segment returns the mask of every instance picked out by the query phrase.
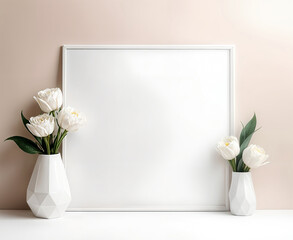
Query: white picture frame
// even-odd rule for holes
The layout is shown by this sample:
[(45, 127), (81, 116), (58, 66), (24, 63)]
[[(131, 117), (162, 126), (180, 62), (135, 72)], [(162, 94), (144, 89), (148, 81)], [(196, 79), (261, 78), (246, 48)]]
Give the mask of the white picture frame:
[[(183, 181), (175, 187), (176, 189), (175, 193), (185, 195), (182, 199), (178, 196), (178, 204), (172, 194), (170, 189), (162, 194), (162, 199), (154, 194), (159, 193), (159, 189), (155, 189), (154, 182), (149, 185), (146, 179), (141, 180), (141, 186), (149, 186), (145, 188), (136, 186), (131, 186), (135, 190), (132, 192), (127, 190), (126, 185), (131, 183), (131, 176), (134, 179), (135, 168), (131, 168), (129, 172), (125, 166), (121, 167), (125, 175), (118, 176), (114, 183), (109, 176), (112, 172), (119, 175), (120, 173), (116, 170), (111, 171), (110, 167), (114, 167), (117, 162), (112, 154), (110, 161), (114, 160), (111, 164), (102, 161), (96, 163), (95, 156), (99, 159), (108, 154), (104, 152), (105, 147), (112, 148), (109, 146), (104, 146), (102, 155), (85, 152), (84, 144), (81, 149), (76, 148), (86, 142), (88, 138), (91, 138), (89, 129), (94, 127), (91, 117), (99, 115), (99, 112), (93, 114), (89, 108), (88, 104), (95, 105), (95, 101), (90, 103), (88, 96), (97, 93), (103, 95), (99, 87), (106, 86), (109, 94), (115, 96), (119, 95), (124, 103), (123, 107), (127, 106), (128, 99), (123, 99), (124, 95), (119, 93), (118, 86), (113, 93), (109, 90), (112, 87), (103, 79), (114, 79), (112, 83), (118, 83), (115, 74), (111, 75), (114, 72), (125, 73), (126, 77), (121, 77), (125, 81), (132, 80), (128, 83), (119, 87), (129, 92), (127, 86), (134, 89), (138, 87), (133, 81), (133, 71), (143, 79), (145, 66), (145, 63), (149, 64), (148, 71), (154, 71), (154, 77), (157, 74), (164, 74), (160, 77), (166, 82), (166, 78), (172, 78), (173, 74), (169, 73), (164, 76), (165, 71), (157, 70), (156, 65), (152, 63), (152, 52), (154, 55), (154, 61), (159, 58), (157, 65), (162, 68), (178, 64), (177, 58), (190, 65), (190, 59), (201, 65), (199, 69), (209, 69), (217, 71), (224, 75), (219, 77), (225, 86), (219, 84), (213, 80), (209, 82), (217, 84), (217, 89), (211, 89), (212, 95), (210, 99), (216, 99), (219, 103), (219, 109), (223, 108), (225, 113), (225, 119), (220, 113), (217, 115), (223, 126), (219, 125), (218, 128), (226, 129), (215, 134), (218, 140), (226, 135), (219, 134), (234, 135), (234, 46), (230, 45), (63, 45), (63, 74), (62, 78), (64, 105), (70, 104), (85, 112), (88, 118), (88, 125), (76, 133), (70, 133), (63, 142), (62, 155), (71, 188), (72, 196), (72, 202), (68, 210), (71, 211), (224, 211), (229, 210), (228, 192), (229, 186), (230, 172), (228, 164), (213, 152), (212, 156), (218, 160), (214, 162), (215, 166), (209, 165), (200, 166), (204, 168), (211, 167), (212, 171), (219, 179), (206, 186), (212, 187), (218, 183), (220, 178), (220, 189), (214, 191), (219, 191), (218, 195), (214, 195), (213, 190), (207, 194), (206, 198), (208, 203), (204, 203), (204, 198), (198, 198), (196, 194), (191, 194), (190, 191), (197, 190), (192, 188), (193, 185)], [(209, 74), (209, 70), (197, 70), (200, 72), (193, 72), (192, 67), (187, 67), (179, 61), (179, 66), (185, 71), (192, 71), (186, 74), (187, 78), (194, 75), (201, 77), (207, 81), (207, 78), (200, 74)], [(113, 104), (106, 95), (96, 100), (103, 101), (103, 97), (108, 99), (104, 101), (109, 103), (109, 107), (105, 106), (99, 105), (100, 113), (105, 114), (109, 108), (115, 105), (115, 112), (120, 107)], [(121, 196), (108, 191), (107, 184), (116, 192), (121, 181)], [(145, 200), (147, 195), (143, 193), (137, 193), (138, 189), (146, 189), (150, 192), (149, 203)], [(162, 176), (176, 185), (176, 181), (171, 176), (172, 170), (169, 175)], [(142, 168), (151, 169), (152, 166), (138, 166), (138, 172), (143, 175)], [(187, 168), (181, 172), (186, 175), (182, 176), (186, 181), (192, 179), (192, 175), (186, 177)], [(182, 84), (188, 91), (189, 83), (192, 89), (198, 89), (192, 86), (192, 82)], [(204, 95), (205, 101), (202, 102), (208, 106), (213, 106), (214, 102), (209, 105), (207, 95)], [(95, 143), (89, 143), (89, 149), (98, 148)], [(213, 138), (213, 149), (210, 150), (215, 152), (216, 138)], [(91, 84), (94, 78), (96, 82), (103, 81), (100, 85)], [(99, 174), (96, 179), (92, 170), (96, 169)], [(148, 104), (141, 99), (138, 94), (136, 96), (142, 104)], [(193, 94), (188, 93), (187, 96), (196, 101)], [(102, 119), (98, 128), (101, 131), (104, 119)], [(154, 90), (156, 85), (144, 86)], [(154, 101), (148, 108), (156, 108)], [(101, 66), (100, 71), (95, 70), (96, 66)], [(188, 185), (184, 191), (179, 190), (186, 185)], [(182, 85), (176, 83), (173, 87), (175, 88)], [(150, 75), (147, 80), (142, 84), (148, 84)], [(121, 130), (121, 125), (118, 123), (116, 127)], [(194, 113), (187, 117), (195, 118)], [(125, 64), (125, 68), (120, 67), (121, 63)], [(160, 179), (160, 174), (156, 173), (156, 177)], [(157, 112), (160, 116), (158, 109), (150, 113)], [(123, 121), (129, 120), (127, 115)], [(162, 66), (162, 62), (167, 62), (166, 65)], [(174, 167), (177, 163), (173, 158)], [(140, 94), (146, 94), (142, 89)], [(120, 148), (120, 154), (125, 150)], [(160, 50), (161, 56), (156, 55)], [(161, 89), (158, 94), (165, 92)], [(174, 68), (170, 67), (170, 71), (174, 71)], [(98, 132), (91, 133), (98, 136)], [(130, 139), (127, 143), (134, 143)], [(129, 151), (126, 154), (133, 156)], [(207, 176), (203, 176), (202, 179), (207, 179)], [(160, 121), (160, 117), (157, 117), (156, 120)], [(210, 202), (210, 197), (215, 200)], [(218, 95), (217, 91), (223, 91)], [(218, 100), (217, 96), (223, 96)], [(192, 109), (190, 105), (186, 109)], [(101, 138), (97, 142), (102, 143)], [(207, 156), (212, 153), (206, 152)], [(134, 164), (133, 158), (130, 163)], [(103, 167), (104, 171), (98, 170)], [(206, 194), (204, 189), (200, 190)], [(168, 51), (169, 55), (164, 56)], [(88, 159), (90, 158), (95, 159), (95, 161)], [(137, 52), (137, 56), (132, 54)], [(202, 65), (205, 61), (207, 65)], [(130, 68), (128, 64), (133, 64)], [(208, 86), (203, 86), (206, 90)], [(186, 161), (186, 165), (191, 164)], [(186, 200), (186, 205), (182, 204)], [(194, 200), (195, 204), (190, 204)], [(144, 114), (140, 111), (138, 114)], [(184, 148), (182, 144), (181, 151)], [(113, 136), (114, 132), (109, 135)], [(159, 128), (155, 122), (155, 126)], [(161, 122), (158, 126), (162, 126)], [(146, 144), (150, 144), (149, 140)], [(126, 179), (124, 183), (122, 179)], [(145, 59), (146, 54), (148, 59)], [(215, 129), (210, 130), (215, 132)], [(104, 131), (103, 136), (106, 136)], [(101, 52), (103, 56), (99, 55)], [(131, 106), (135, 108), (138, 106)], [(197, 133), (198, 129), (194, 131)], [(103, 199), (100, 200), (101, 195)]]

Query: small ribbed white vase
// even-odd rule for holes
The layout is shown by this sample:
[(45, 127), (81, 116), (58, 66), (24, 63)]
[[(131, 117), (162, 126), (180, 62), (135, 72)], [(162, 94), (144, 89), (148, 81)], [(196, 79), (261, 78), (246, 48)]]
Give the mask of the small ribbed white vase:
[(36, 217), (45, 218), (57, 218), (62, 216), (65, 212), (71, 200), (71, 195), (67, 178), (62, 160), (60, 154), (55, 154), (53, 155), (39, 155), (34, 168), (28, 187), (27, 192), (27, 202), (33, 213)]
[(229, 193), (230, 206), (230, 210), (233, 215), (242, 216), (247, 216), (251, 215), (255, 212), (256, 208), (256, 198), (252, 180), (251, 173), (249, 172), (232, 172), (232, 180)]

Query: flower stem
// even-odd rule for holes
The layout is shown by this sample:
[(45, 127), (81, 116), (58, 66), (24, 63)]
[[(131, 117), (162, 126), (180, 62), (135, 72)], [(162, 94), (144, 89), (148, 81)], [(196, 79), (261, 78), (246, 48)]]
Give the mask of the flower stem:
[(244, 170), (244, 172), (249, 172), (250, 170), (250, 168), (249, 167), (245, 165)]
[(59, 127), (57, 135), (54, 141), (53, 149), (53, 153), (57, 154), (55, 153), (57, 153), (56, 150), (57, 144), (61, 131), (61, 127)]
[(65, 129), (61, 136), (59, 140), (58, 141), (55, 151), (57, 154), (57, 150), (58, 151), (63, 139), (64, 139), (67, 134), (68, 131), (66, 130)]
[(235, 158), (231, 160), (229, 160), (229, 162), (232, 168), (233, 172), (236, 172), (236, 162), (235, 164), (236, 158)]
[(44, 138), (44, 139), (46, 146), (47, 154), (50, 155), (50, 142), (49, 144), (50, 139), (50, 135)]

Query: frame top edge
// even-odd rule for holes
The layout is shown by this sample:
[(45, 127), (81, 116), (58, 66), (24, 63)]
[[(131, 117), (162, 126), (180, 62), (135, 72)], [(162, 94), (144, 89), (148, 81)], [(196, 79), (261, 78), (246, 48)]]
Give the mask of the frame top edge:
[(67, 50), (88, 49), (179, 49), (177, 50), (184, 49), (191, 49), (197, 50), (195, 49), (214, 50), (231, 50), (235, 49), (235, 45), (230, 44), (226, 45), (175, 45), (66, 45), (66, 44), (62, 46), (63, 50)]

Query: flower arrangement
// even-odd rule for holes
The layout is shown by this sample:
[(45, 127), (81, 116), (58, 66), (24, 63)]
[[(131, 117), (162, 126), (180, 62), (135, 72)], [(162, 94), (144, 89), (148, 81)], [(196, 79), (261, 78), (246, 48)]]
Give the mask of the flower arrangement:
[(255, 113), (252, 118), (245, 127), (242, 123), (243, 128), (240, 135), (240, 142), (236, 137), (232, 136), (225, 137), (219, 142), (217, 146), (217, 150), (222, 157), (226, 160), (228, 160), (232, 168), (233, 172), (249, 172), (251, 168), (256, 168), (264, 165), (268, 163), (267, 161), (268, 157), (264, 149), (259, 146), (253, 144), (249, 145), (249, 143), (254, 133), (259, 129), (255, 130), (257, 121)]
[(15, 142), (21, 150), (27, 153), (34, 154), (58, 154), (60, 146), (67, 133), (77, 131), (86, 121), (85, 115), (71, 107), (62, 107), (62, 91), (58, 88), (46, 89), (38, 92), (37, 97), (33, 97), (36, 101), (41, 109), (44, 113), (38, 116), (32, 117), (28, 120), (25, 117), (21, 111), (21, 118), (25, 127), (32, 135), (35, 139), (35, 141), (19, 136), (8, 137), (6, 140), (11, 140)]

